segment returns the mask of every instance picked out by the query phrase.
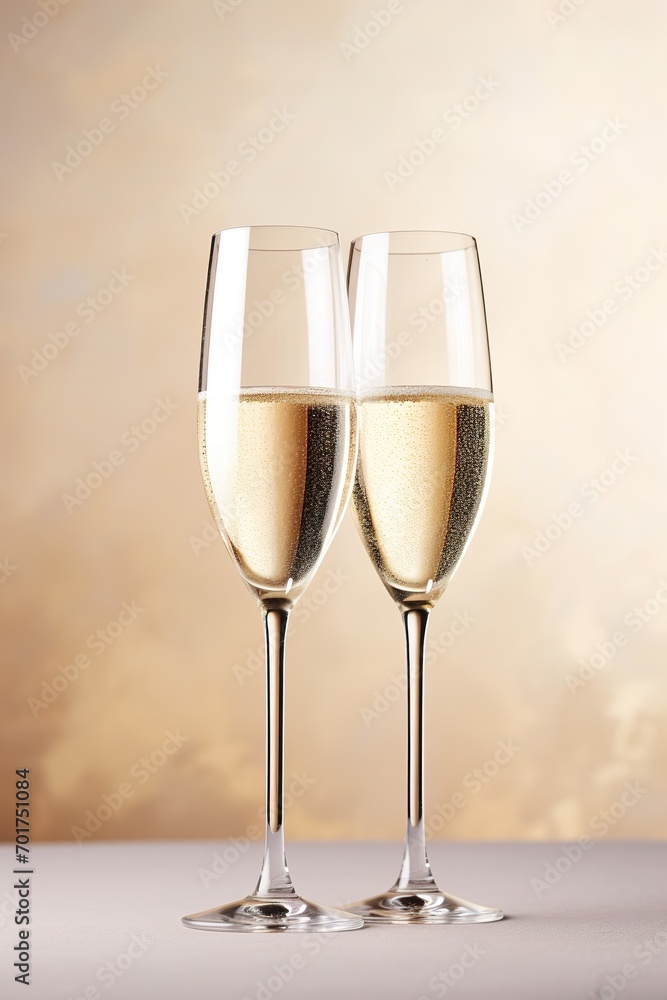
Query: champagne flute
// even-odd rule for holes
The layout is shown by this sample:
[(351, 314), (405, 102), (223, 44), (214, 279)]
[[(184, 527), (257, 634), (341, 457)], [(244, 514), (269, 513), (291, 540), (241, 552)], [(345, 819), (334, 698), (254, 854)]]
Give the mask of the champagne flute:
[(357, 436), (349, 320), (338, 235), (330, 231), (298, 227), (247, 227), (222, 231), (213, 236), (208, 274), (200, 373), (198, 422), (200, 459), (207, 498), (215, 521), (237, 569), (261, 610), (265, 630), (267, 679), (266, 842), (257, 889), (247, 898), (182, 918), (188, 927), (224, 931), (337, 931), (362, 927), (362, 918), (302, 899), (294, 890), (285, 859), (283, 820), (284, 744), (284, 646), (289, 614), (311, 579), (333, 537), (349, 499), (356, 460)]
[(349, 280), (360, 427), (359, 455), (353, 500), (358, 528), (373, 565), (403, 616), (407, 649), (408, 752), (407, 759), (407, 839), (400, 875), (391, 890), (348, 908), (369, 921), (391, 923), (453, 923), (501, 920), (503, 911), (463, 901), (438, 889), (426, 853), (423, 802), (423, 767), (424, 645), (429, 614), (446, 588), (474, 532), (486, 494), (492, 449), (492, 383), (482, 285), (475, 239), (463, 234), (436, 232), (390, 232), (365, 235), (352, 243)]

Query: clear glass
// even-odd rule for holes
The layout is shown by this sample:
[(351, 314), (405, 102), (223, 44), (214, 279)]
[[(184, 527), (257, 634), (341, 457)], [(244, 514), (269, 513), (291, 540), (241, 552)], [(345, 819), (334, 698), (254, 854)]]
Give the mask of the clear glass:
[(222, 931), (332, 931), (356, 929), (364, 924), (361, 917), (309, 902), (296, 894), (286, 863), (283, 828), (285, 639), (290, 612), (310, 581), (334, 535), (349, 500), (356, 461), (357, 430), (348, 311), (338, 237), (335, 232), (297, 227), (250, 227), (223, 231), (213, 236), (208, 275), (200, 372), (198, 428), (202, 477), (211, 511), (232, 559), (262, 612), (266, 644), (267, 689), (266, 837), (263, 863), (256, 889), (248, 898), (182, 918), (188, 927)]
[(349, 282), (360, 427), (359, 454), (354, 492), (354, 510), (360, 534), (378, 574), (403, 616), (407, 655), (407, 839), (400, 873), (392, 889), (347, 908), (371, 923), (461, 923), (500, 920), (504, 914), (498, 909), (467, 902), (440, 890), (434, 879), (426, 852), (424, 814), (424, 646), (430, 612), (446, 588), (471, 539), (485, 500), (492, 455), (493, 395), (483, 292), (475, 239), (464, 234), (433, 232), (398, 232), (367, 235), (355, 240), (351, 248)]

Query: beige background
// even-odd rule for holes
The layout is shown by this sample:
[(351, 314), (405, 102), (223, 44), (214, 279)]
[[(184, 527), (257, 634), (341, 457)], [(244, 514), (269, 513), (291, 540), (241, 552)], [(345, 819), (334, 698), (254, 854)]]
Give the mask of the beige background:
[[(1, 598), (5, 652), (2, 687), (5, 788), (15, 766), (33, 769), (36, 837), (67, 840), (108, 799), (120, 805), (93, 834), (96, 838), (252, 836), (263, 791), (263, 680), (255, 655), (261, 639), (259, 615), (219, 541), (212, 541), (195, 444), (196, 378), (209, 234), (223, 227), (253, 223), (309, 224), (337, 228), (343, 239), (380, 228), (448, 228), (476, 234), (484, 271), (500, 419), (494, 477), (487, 509), (467, 558), (433, 617), (428, 685), (428, 816), (435, 835), (453, 838), (573, 838), (588, 833), (647, 838), (667, 836), (665, 640), (666, 580), (664, 408), (666, 266), (655, 256), (630, 293), (616, 286), (666, 240), (665, 5), (585, 0), (556, 22), (557, 0), (403, 1), (381, 32), (363, 27), (385, 1), (238, 0), (233, 4), (72, 0), (45, 23), (37, 2), (11, 0), (2, 7), (2, 77), (5, 111), (0, 255), (5, 309), (1, 398), (5, 421)], [(286, 818), (290, 837), (401, 837), (404, 806), (402, 671), (402, 629), (397, 612), (372, 570), (348, 516), (294, 619), (289, 646), (287, 773), (301, 776)], [(612, 659), (571, 692), (566, 680), (620, 629), (628, 639)], [(616, 311), (564, 361), (556, 347), (609, 299)], [(63, 498), (115, 450), (118, 468), (69, 513)], [(582, 514), (538, 557), (521, 550), (574, 502)], [(99, 656), (86, 642), (133, 601), (143, 609)], [(132, 278), (90, 323), (76, 310), (123, 269)], [(270, 123), (276, 108), (294, 117), (250, 163), (238, 147)], [(435, 129), (447, 138), (401, 183), (386, 178)], [(566, 168), (572, 180), (526, 225), (514, 217)], [(70, 171), (53, 166), (106, 117), (100, 143)], [(182, 209), (233, 158), (242, 166), (223, 192), (212, 186), (195, 214)], [(176, 407), (135, 449), (132, 427), (149, 417), (160, 398)], [(118, 110), (149, 67), (167, 74), (134, 108)], [(76, 320), (81, 330), (37, 372), (44, 344)], [(445, 823), (435, 810), (459, 790), (465, 801)], [(606, 475), (603, 495), (589, 482), (611, 468), (618, 448), (631, 456)], [(579, 150), (603, 134), (607, 118), (621, 123), (593, 146), (586, 170)], [(502, 766), (491, 762), (501, 739), (518, 748)], [(172, 754), (160, 752), (167, 730), (188, 738)], [(469, 625), (453, 643), (448, 630), (457, 615)], [(492, 81), (482, 102), (473, 97), (481, 76)], [(86, 652), (87, 668), (62, 670)], [(645, 622), (628, 616), (649, 601)], [(621, 803), (626, 781), (640, 783)], [(482, 784), (470, 773), (487, 765)]]

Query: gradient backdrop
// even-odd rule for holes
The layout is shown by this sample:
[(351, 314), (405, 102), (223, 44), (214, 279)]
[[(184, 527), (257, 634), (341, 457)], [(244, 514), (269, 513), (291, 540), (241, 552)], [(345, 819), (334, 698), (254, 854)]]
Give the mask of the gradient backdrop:
[[(15, 767), (33, 769), (36, 837), (58, 839), (256, 836), (263, 793), (263, 686), (260, 616), (212, 528), (199, 476), (195, 429), (198, 353), (210, 234), (219, 228), (256, 223), (313, 225), (339, 229), (345, 249), (354, 235), (383, 228), (459, 229), (477, 235), (485, 281), (499, 414), (495, 470), (485, 515), (466, 559), (432, 619), (427, 684), (427, 817), (433, 836), (455, 838), (665, 837), (667, 832), (665, 431), (667, 245), (665, 67), (666, 6), (651, 0), (508, 0), (393, 0), (170, 2), (8, 0), (0, 13), (4, 110), (3, 204), (0, 218), (4, 322), (1, 404), (5, 419), (1, 597), (4, 639), (2, 756), (7, 788)], [(287, 731), (288, 836), (295, 838), (400, 838), (404, 813), (403, 635), (399, 616), (369, 564), (349, 515), (293, 620), (289, 645)]]

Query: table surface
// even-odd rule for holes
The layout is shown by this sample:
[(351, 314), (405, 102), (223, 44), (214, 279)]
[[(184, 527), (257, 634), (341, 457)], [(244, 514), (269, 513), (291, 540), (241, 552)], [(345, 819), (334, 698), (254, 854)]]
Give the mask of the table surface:
[[(240, 851), (231, 842), (89, 843), (82, 846), (34, 843), (32, 853), (32, 984), (28, 994), (12, 980), (10, 948), (3, 946), (2, 996), (28, 996), (33, 1000), (98, 1000), (108, 995), (114, 1000), (240, 1000), (372, 998), (387, 1000), (434, 1000), (439, 997), (527, 1000), (611, 1000), (620, 993), (627, 1000), (666, 1000), (667, 992), (667, 852), (665, 843), (601, 842), (584, 852), (557, 844), (431, 843), (431, 863), (443, 889), (465, 898), (502, 907), (508, 916), (500, 923), (460, 926), (370, 926), (358, 931), (332, 934), (234, 934), (192, 931), (180, 925), (180, 916), (241, 897), (254, 887), (262, 854), (257, 843)], [(382, 890), (394, 880), (402, 852), (396, 843), (292, 843), (287, 851), (297, 890), (320, 903), (338, 904)], [(6, 946), (17, 942), (10, 895), (2, 892), (0, 932)], [(7, 887), (11, 886), (13, 851), (1, 848)]]

